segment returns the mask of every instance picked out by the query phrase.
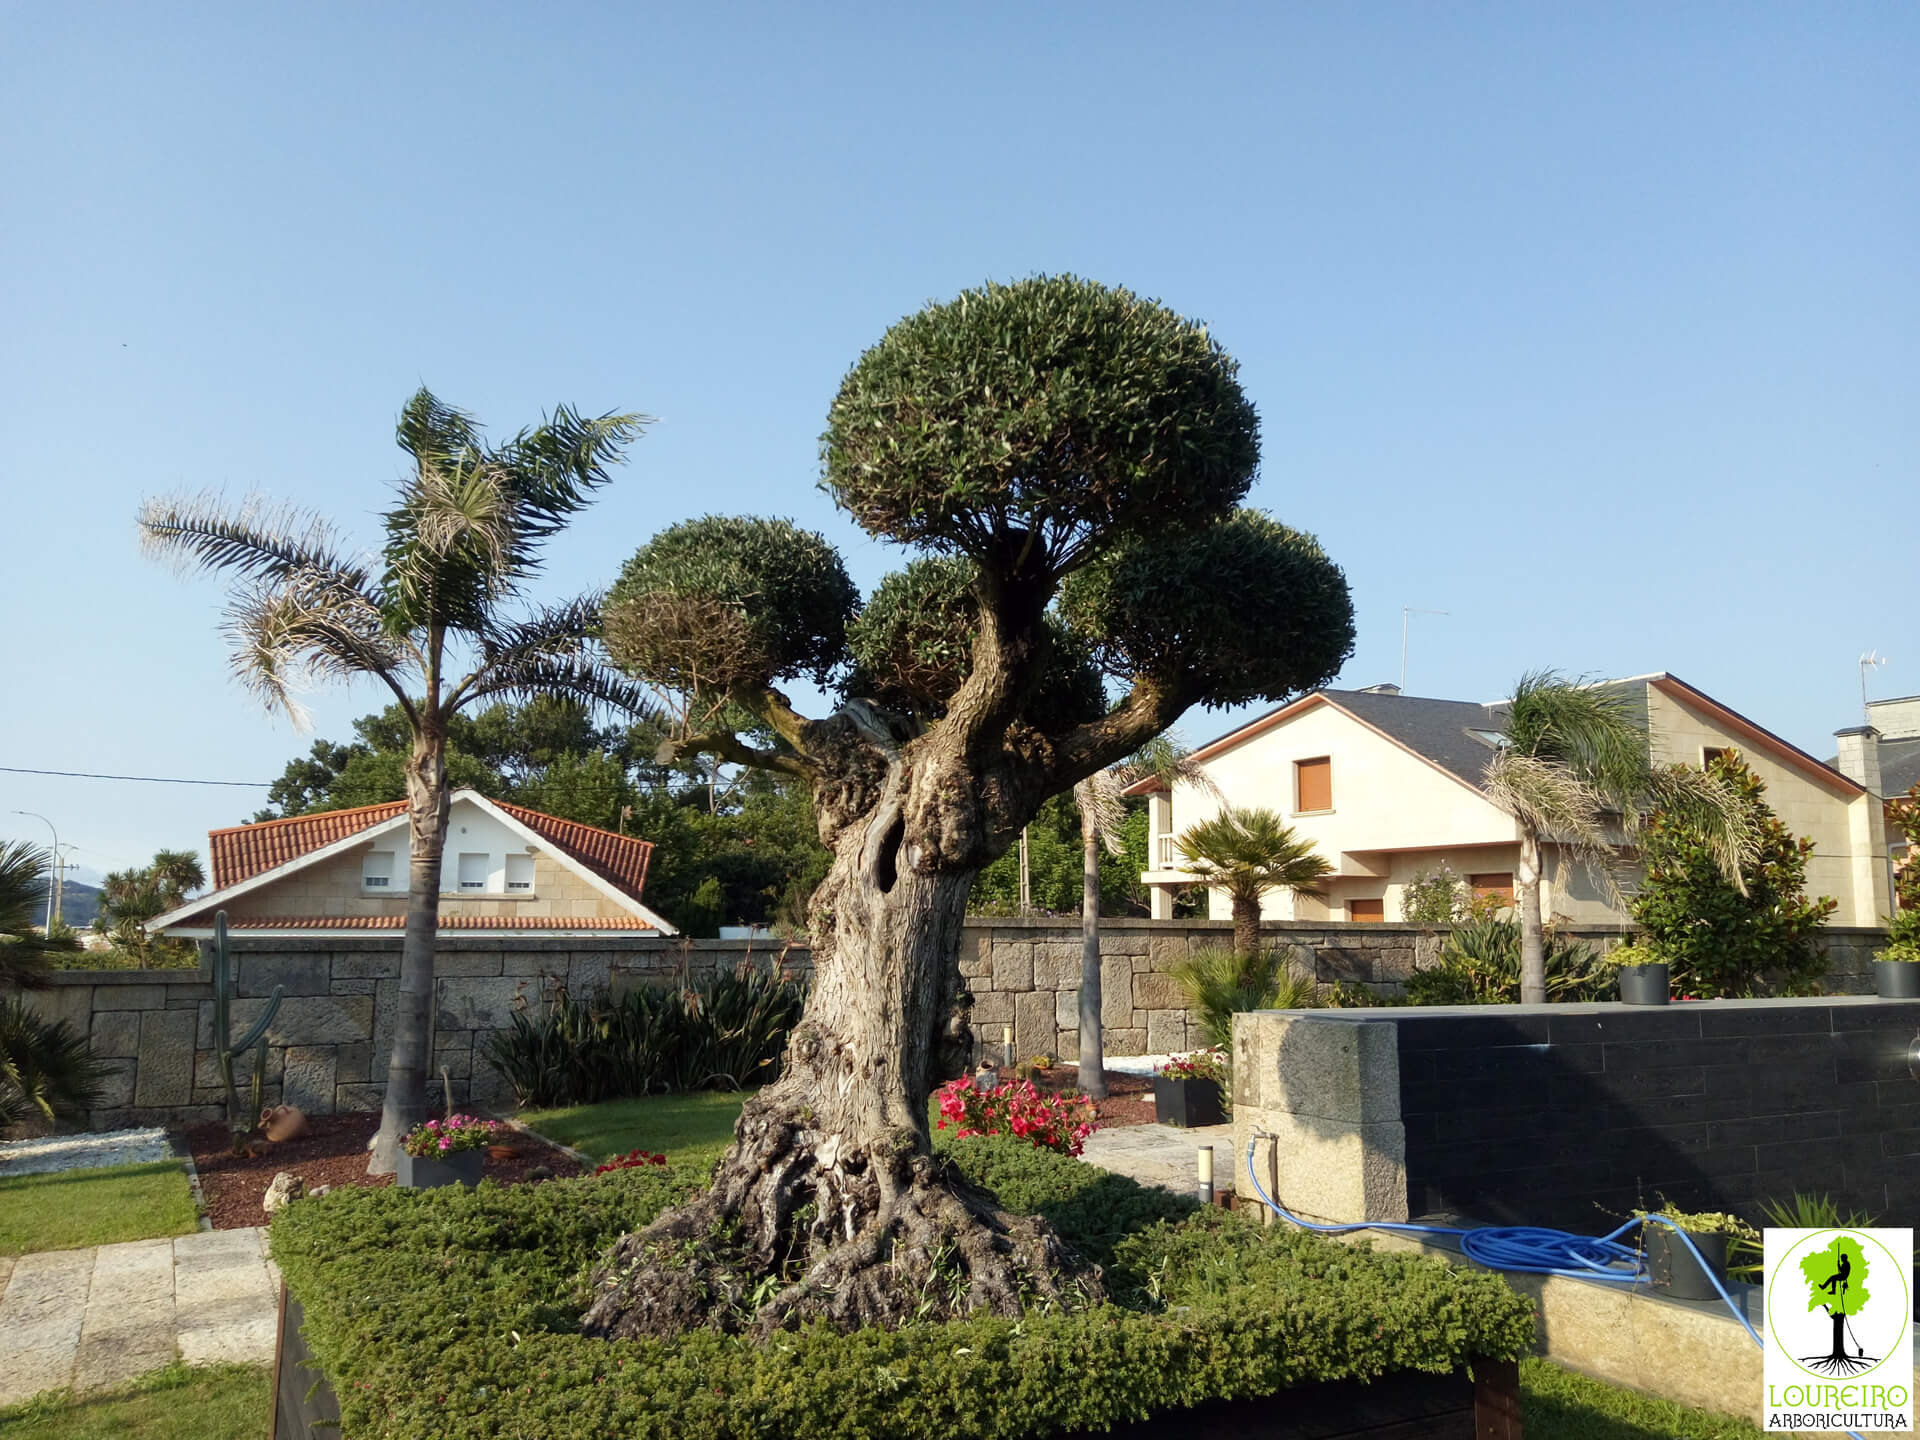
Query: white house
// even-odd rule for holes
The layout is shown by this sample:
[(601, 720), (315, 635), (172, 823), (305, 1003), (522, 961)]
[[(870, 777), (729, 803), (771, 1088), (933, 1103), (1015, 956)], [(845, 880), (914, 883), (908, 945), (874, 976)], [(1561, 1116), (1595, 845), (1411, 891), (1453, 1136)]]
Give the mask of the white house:
[[(1156, 918), (1171, 916), (1174, 894), (1194, 881), (1182, 868), (1175, 836), (1226, 806), (1276, 810), (1335, 867), (1323, 900), (1270, 892), (1263, 904), (1267, 919), (1401, 920), (1404, 890), (1419, 874), (1445, 863), (1480, 892), (1511, 896), (1519, 852), (1517, 825), (1480, 788), (1487, 766), (1504, 742), (1503, 705), (1411, 697), (1386, 684), (1362, 690), (1319, 690), (1261, 716), (1195, 751), (1215, 790), (1184, 783), (1170, 792), (1147, 780), (1129, 793), (1150, 795), (1151, 868), (1143, 872)], [(1869, 784), (1863, 747), (1843, 732), (1837, 763), (1823, 763), (1668, 673), (1611, 682), (1644, 716), (1655, 762), (1703, 765), (1722, 749), (1737, 749), (1767, 787), (1767, 801), (1791, 830), (1816, 844), (1808, 872), (1808, 891), (1840, 901), (1831, 923), (1875, 926), (1889, 910), (1888, 849), (1879, 783)], [(1625, 920), (1605, 884), (1549, 847), (1542, 898), (1545, 913), (1579, 923)], [(1227, 919), (1228, 901), (1218, 890), (1210, 898), (1211, 914)]]

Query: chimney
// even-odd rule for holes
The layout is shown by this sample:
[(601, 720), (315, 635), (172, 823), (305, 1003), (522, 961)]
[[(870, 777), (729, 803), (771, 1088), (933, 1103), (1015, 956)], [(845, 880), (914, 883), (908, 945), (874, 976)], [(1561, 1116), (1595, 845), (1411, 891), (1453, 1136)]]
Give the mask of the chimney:
[(1902, 740), (1920, 738), (1920, 695), (1872, 701), (1867, 704), (1868, 722), (1880, 732), (1880, 738), (1888, 740)]
[(1838, 744), (1837, 767), (1841, 772), (1877, 797), (1881, 791), (1881, 774), (1879, 760), (1879, 743), (1882, 733), (1871, 724), (1835, 731)]
[(1880, 732), (1870, 724), (1836, 731), (1838, 744), (1837, 769), (1866, 790), (1866, 794), (1853, 800), (1848, 807), (1850, 867), (1854, 893), (1850, 924), (1866, 927), (1879, 926), (1892, 908), (1892, 872), (1886, 830), (1879, 751)]

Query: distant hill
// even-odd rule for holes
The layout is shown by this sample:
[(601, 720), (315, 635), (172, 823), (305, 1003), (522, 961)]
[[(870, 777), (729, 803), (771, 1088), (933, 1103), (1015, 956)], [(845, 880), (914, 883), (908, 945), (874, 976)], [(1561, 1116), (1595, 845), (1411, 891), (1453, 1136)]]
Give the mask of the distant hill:
[[(61, 915), (65, 922), (76, 929), (86, 929), (92, 926), (98, 911), (101, 888), (68, 878), (61, 887)], [(36, 924), (44, 914), (44, 898), (40, 915), (36, 917)]]

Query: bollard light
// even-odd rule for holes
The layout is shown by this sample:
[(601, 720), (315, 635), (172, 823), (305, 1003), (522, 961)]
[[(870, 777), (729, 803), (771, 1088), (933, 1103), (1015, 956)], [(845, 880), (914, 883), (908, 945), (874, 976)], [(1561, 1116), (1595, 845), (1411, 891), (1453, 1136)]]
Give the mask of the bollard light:
[(1013, 1028), (1008, 1025), (1003, 1027), (1003, 1063), (1007, 1069), (1012, 1070), (1016, 1065), (1013, 1046)]
[(1214, 1150), (1210, 1145), (1197, 1148), (1197, 1175), (1196, 1196), (1202, 1205), (1212, 1205), (1214, 1201)]

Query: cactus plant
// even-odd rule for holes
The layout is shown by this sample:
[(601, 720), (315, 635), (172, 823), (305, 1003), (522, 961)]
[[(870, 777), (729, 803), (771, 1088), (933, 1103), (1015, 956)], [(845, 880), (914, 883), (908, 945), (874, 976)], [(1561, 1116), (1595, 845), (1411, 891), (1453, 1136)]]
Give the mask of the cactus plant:
[[(266, 1006), (250, 1030), (237, 1043), (231, 1042), (230, 1015), (235, 979), (227, 937), (227, 918), (224, 910), (216, 912), (212, 948), (213, 972), (213, 1046), (225, 1092), (228, 1121), (234, 1155), (244, 1151), (247, 1136), (263, 1109), (263, 1087), (266, 1064), (266, 1031), (278, 1012), (285, 988), (276, 984)], [(235, 1080), (235, 1059), (250, 1048), (256, 1053), (251, 1080), (251, 1109), (245, 1113), (240, 1110)]]

